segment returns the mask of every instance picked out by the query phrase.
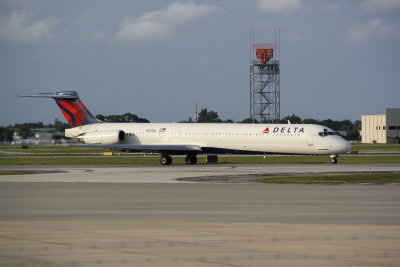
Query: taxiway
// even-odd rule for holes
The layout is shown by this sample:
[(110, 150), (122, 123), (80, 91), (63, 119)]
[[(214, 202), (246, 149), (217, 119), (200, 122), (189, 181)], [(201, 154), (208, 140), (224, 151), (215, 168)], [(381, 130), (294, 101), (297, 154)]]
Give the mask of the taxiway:
[[(177, 181), (176, 178), (227, 175), (272, 175), (302, 173), (355, 172), (400, 172), (400, 165), (239, 165), (179, 166), (131, 166), (101, 167), (95, 166), (23, 167), (27, 170), (36, 169), (55, 170), (57, 173), (35, 174), (12, 176), (0, 176), (0, 265), (9, 266), (267, 266), (397, 266), (400, 259), (400, 186), (396, 184), (374, 185), (273, 185), (248, 182), (208, 184)], [(4, 166), (0, 169), (15, 169), (15, 166)]]
[[(89, 182), (112, 183), (179, 183), (186, 182), (180, 178), (224, 176), (252, 176), (254, 177), (294, 175), (317, 175), (341, 173), (362, 173), (385, 172), (400, 172), (400, 164), (340, 164), (336, 165), (326, 164), (253, 164), (218, 164), (214, 165), (173, 165), (169, 166), (151, 165), (133, 165), (129, 166), (123, 165), (77, 165), (73, 166), (69, 165), (53, 166), (55, 165), (39, 166), (35, 165), (27, 166), (0, 166), (0, 170), (28, 170), (41, 171), (39, 170), (53, 171), (53, 173), (45, 173), (38, 175), (4, 175), (0, 176), (0, 182)], [(240, 178), (235, 181), (240, 183)]]

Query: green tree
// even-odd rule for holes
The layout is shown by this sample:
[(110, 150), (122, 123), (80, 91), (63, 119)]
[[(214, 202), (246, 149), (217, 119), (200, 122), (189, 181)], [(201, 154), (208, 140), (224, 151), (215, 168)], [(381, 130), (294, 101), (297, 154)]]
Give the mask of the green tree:
[(346, 139), (351, 140), (360, 140), (361, 138), (359, 131), (357, 129), (353, 128), (354, 129), (349, 129), (347, 132), (347, 136), (345, 136)]
[(100, 114), (99, 114), (95, 116), (96, 118), (97, 119), (101, 121), (106, 122), (106, 117), (104, 115)]
[(149, 123), (150, 121), (144, 118), (141, 118), (134, 114), (128, 113), (126, 113), (121, 116), (122, 117), (122, 121), (125, 122), (130, 122), (145, 123)]
[(199, 112), (198, 117), (198, 122), (203, 122), (201, 123), (207, 122), (205, 123), (214, 122), (221, 122), (221, 120), (219, 118), (218, 113), (213, 111), (208, 111), (207, 109), (203, 109)]
[(318, 120), (313, 119), (309, 118), (302, 120), (302, 123), (305, 124), (320, 124), (322, 123)]
[(13, 140), (13, 131), (11, 127), (10, 126), (6, 127), (1, 127), (0, 125), (0, 141), (7, 141), (9, 142)]
[(122, 120), (121, 115), (109, 115), (107, 118), (107, 122), (113, 123), (114, 122), (122, 122)]
[(358, 130), (361, 130), (361, 121), (360, 120), (356, 120), (354, 123), (354, 128)]
[(23, 123), (25, 124), (16, 124), (15, 127), (17, 132), (18, 132), (22, 139), (26, 139), (34, 136), (34, 134), (31, 129), (27, 123)]
[(55, 119), (54, 125), (55, 131), (64, 132), (66, 128), (67, 129), (70, 128), (69, 124), (61, 121), (57, 119)]
[(102, 121), (107, 122), (111, 122), (130, 123), (134, 122), (141, 123), (149, 123), (150, 121), (144, 118), (141, 118), (134, 114), (130, 113), (124, 113), (126, 114), (118, 115), (113, 115), (105, 116), (101, 114), (96, 115), (96, 118)]
[(356, 120), (352, 125), (352, 127), (351, 128), (347, 130), (347, 134), (346, 139), (351, 140), (359, 140), (361, 139), (360, 132), (359, 132), (361, 129), (361, 122), (360, 120)]
[(279, 121), (282, 123), (288, 123), (286, 122), (290, 121), (290, 123), (295, 124), (300, 124), (302, 120), (301, 119), (300, 117), (294, 114), (293, 114), (289, 116), (287, 116)]
[[(238, 122), (241, 123), (253, 123), (253, 119), (251, 118), (248, 118), (244, 119)], [(259, 123), (256, 119), (254, 122), (255, 123)]]

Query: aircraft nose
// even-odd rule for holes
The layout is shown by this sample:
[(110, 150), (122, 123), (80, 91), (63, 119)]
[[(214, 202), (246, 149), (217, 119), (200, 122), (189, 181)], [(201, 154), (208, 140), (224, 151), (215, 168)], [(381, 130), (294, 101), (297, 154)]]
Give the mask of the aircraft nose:
[(348, 152), (352, 147), (352, 146), (347, 140), (340, 138), (342, 139), (339, 139), (336, 145), (337, 151), (338, 152), (335, 152), (339, 154)]

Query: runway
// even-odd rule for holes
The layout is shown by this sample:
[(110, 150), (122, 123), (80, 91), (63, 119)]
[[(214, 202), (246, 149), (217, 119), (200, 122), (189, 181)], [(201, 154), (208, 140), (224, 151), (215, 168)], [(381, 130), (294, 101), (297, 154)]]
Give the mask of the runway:
[[(398, 266), (400, 259), (400, 186), (396, 184), (374, 185), (272, 185), (251, 182), (235, 183), (194, 183), (176, 180), (176, 178), (222, 175), (267, 174), (288, 173), (372, 171), (400, 171), (400, 165), (241, 165), (234, 166), (219, 165), (204, 166), (130, 166), (104, 167), (92, 166), (34, 167), (38, 169), (54, 169), (67, 172), (11, 176), (0, 176), (0, 265), (9, 266), (339, 266)], [(16, 166), (7, 166), (0, 169), (12, 169)], [(35, 166), (26, 166), (26, 170)]]

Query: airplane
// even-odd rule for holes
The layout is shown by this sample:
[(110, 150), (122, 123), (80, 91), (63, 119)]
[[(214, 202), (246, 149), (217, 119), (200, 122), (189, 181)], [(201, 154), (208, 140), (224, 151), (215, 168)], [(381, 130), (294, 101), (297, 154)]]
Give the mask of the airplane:
[(64, 91), (54, 93), (42, 93), (30, 95), (15, 95), (19, 97), (29, 97), (50, 98), (54, 99), (71, 128), (65, 130), (65, 137), (73, 138), (87, 145), (120, 151), (129, 152), (160, 153), (160, 165), (169, 165), (173, 162), (171, 155), (186, 155), (185, 164), (197, 164), (197, 154), (257, 154), (261, 155), (276, 154), (305, 155), (330, 155), (331, 163), (336, 165), (339, 154), (345, 153), (351, 149), (351, 144), (331, 129), (324, 126), (311, 124), (260, 124), (220, 123), (108, 123), (96, 119), (81, 101), (76, 91)]

